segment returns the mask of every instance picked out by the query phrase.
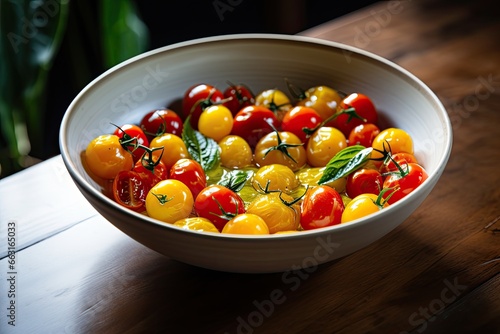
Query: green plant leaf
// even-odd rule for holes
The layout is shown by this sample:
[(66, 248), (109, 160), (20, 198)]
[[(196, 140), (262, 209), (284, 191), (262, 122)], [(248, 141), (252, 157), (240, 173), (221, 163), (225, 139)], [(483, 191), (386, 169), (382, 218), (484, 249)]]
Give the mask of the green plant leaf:
[(230, 189), (235, 192), (239, 192), (245, 185), (247, 181), (254, 173), (250, 170), (233, 170), (224, 174), (218, 184), (226, 187)]
[(0, 97), (1, 143), (5, 142), (10, 157), (17, 159), (31, 152), (38, 153), (43, 151), (43, 141), (45, 92), (48, 73), (63, 37), (67, 19), (68, 1), (43, 0), (37, 1), (0, 1), (0, 57)]
[(369, 160), (373, 149), (372, 147), (365, 148), (363, 145), (353, 145), (345, 148), (336, 154), (329, 162), (326, 166), (322, 176), (318, 182), (318, 184), (326, 184), (346, 176), (360, 168)]
[(146, 51), (149, 40), (149, 32), (146, 26), (140, 18), (136, 9), (133, 1), (127, 0), (116, 1), (110, 0), (101, 0), (101, 11), (102, 42), (104, 61), (105, 66), (111, 67), (123, 61)]
[[(182, 138), (186, 146), (189, 153), (193, 159), (200, 163), (200, 164), (205, 171), (208, 171), (218, 166), (220, 159), (220, 155), (219, 146), (216, 141), (210, 138), (206, 137), (201, 133), (193, 129), (190, 124), (190, 116), (185, 120), (182, 134)], [(168, 152), (164, 153), (168, 155)]]

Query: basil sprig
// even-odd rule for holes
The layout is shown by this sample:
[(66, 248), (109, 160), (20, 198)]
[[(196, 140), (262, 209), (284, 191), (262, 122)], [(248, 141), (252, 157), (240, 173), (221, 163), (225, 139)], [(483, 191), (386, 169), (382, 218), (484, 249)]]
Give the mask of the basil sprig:
[(188, 151), (191, 157), (199, 163), (206, 172), (218, 166), (220, 159), (220, 155), (219, 146), (216, 141), (203, 135), (202, 133), (193, 129), (190, 124), (190, 116), (188, 116), (184, 123), (182, 135), (182, 139), (186, 145)]
[(239, 192), (245, 185), (248, 179), (252, 177), (253, 173), (252, 171), (240, 170), (233, 170), (224, 174), (218, 184), (230, 189), (235, 192)]
[(346, 176), (363, 166), (370, 158), (373, 148), (371, 147), (366, 148), (361, 145), (354, 145), (345, 148), (337, 153), (327, 164), (318, 183), (319, 185), (329, 183)]

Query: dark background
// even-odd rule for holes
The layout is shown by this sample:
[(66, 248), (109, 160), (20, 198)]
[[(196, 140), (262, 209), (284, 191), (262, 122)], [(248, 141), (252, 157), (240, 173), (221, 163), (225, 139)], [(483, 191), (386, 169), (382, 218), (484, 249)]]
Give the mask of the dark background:
[[(237, 33), (271, 33), (294, 34), (361, 8), (375, 2), (368, 0), (342, 1), (311, 0), (279, 1), (224, 0), (196, 1), (167, 1), (139, 0), (135, 3), (142, 19), (149, 30), (149, 50), (179, 42), (203, 37)], [(47, 109), (44, 127), (46, 131), (46, 151), (38, 158), (43, 159), (59, 154), (58, 136), (60, 123), (66, 109), (73, 99), (86, 84), (106, 70), (102, 62), (97, 25), (99, 21), (89, 22), (89, 11), (96, 14), (99, 8), (97, 1), (72, 0), (68, 20), (68, 29), (54, 62), (49, 79), (47, 95)], [(85, 66), (74, 61), (76, 55), (89, 60)]]

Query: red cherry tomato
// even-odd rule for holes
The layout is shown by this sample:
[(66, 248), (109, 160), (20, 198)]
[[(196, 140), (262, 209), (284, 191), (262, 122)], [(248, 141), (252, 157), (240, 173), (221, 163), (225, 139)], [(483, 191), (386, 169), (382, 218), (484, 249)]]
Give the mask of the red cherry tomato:
[(282, 131), (286, 131), (294, 133), (303, 143), (307, 143), (308, 137), (303, 130), (304, 128), (313, 129), (317, 127), (322, 121), (322, 119), (318, 112), (312, 108), (303, 106), (296, 106), (286, 113), (282, 120), (281, 127)]
[(403, 169), (401, 173), (390, 174), (384, 181), (383, 188), (392, 188), (394, 191), (388, 191), (384, 194), (384, 198), (388, 198), (387, 202), (390, 204), (394, 203), (405, 197), (419, 187), (428, 177), (426, 170), (421, 165), (414, 163), (409, 163), (406, 165), (399, 166)]
[(141, 212), (145, 210), (145, 200), (149, 189), (146, 183), (139, 173), (132, 171), (120, 171), (114, 179), (113, 183), (112, 192), (114, 200), (121, 205), (137, 212)]
[(197, 215), (208, 219), (216, 226), (219, 231), (221, 231), (229, 220), (237, 215), (245, 212), (245, 207), (244, 202), (238, 194), (228, 188), (221, 185), (214, 184), (203, 189), (196, 198), (194, 204), (194, 209)]
[[(140, 160), (145, 151), (144, 149), (139, 147), (134, 150), (134, 144), (139, 144), (148, 147), (149, 145), (149, 141), (146, 135), (142, 129), (138, 126), (134, 124), (125, 124), (116, 128), (113, 134), (126, 141), (128, 136), (132, 138), (137, 138), (137, 140), (132, 142), (127, 146), (130, 151), (132, 151), (132, 154), (134, 162)], [(124, 139), (124, 133), (126, 134)]]
[(346, 188), (346, 193), (350, 198), (354, 198), (359, 195), (369, 193), (377, 195), (379, 194), (383, 184), (383, 178), (380, 172), (374, 169), (361, 168), (347, 177)]
[(341, 219), (344, 206), (341, 196), (335, 189), (324, 185), (309, 188), (303, 199), (301, 206), (301, 218), (300, 222), (302, 227), (306, 230), (308, 230), (341, 224)]
[(207, 186), (207, 180), (206, 175), (201, 165), (196, 161), (192, 159), (185, 158), (181, 158), (174, 163), (170, 170), (170, 179), (178, 180), (184, 183), (190, 190), (195, 199), (199, 192)]
[(371, 147), (374, 139), (380, 132), (380, 130), (378, 126), (372, 123), (365, 123), (358, 125), (352, 129), (349, 135), (348, 140), (348, 145), (350, 146), (357, 145), (361, 145), (367, 147)]
[(182, 134), (183, 126), (183, 122), (181, 118), (177, 113), (172, 110), (168, 109), (157, 109), (149, 112), (143, 117), (140, 123), (140, 127), (148, 137), (150, 141), (155, 137), (163, 134), (164, 133), (171, 133), (179, 136)]
[(380, 168), (381, 173), (393, 172), (398, 170), (396, 165), (394, 161), (401, 166), (403, 166), (409, 163), (418, 163), (418, 162), (414, 155), (410, 153), (404, 152), (397, 152), (399, 153), (392, 154), (392, 160), (390, 160), (386, 163), (381, 165)]
[(364, 119), (362, 119), (355, 117), (351, 117), (351, 120), (349, 114), (342, 114), (337, 117), (331, 122), (329, 122), (330, 125), (335, 127), (344, 133), (347, 138), (351, 131), (357, 126), (364, 123), (369, 123), (378, 124), (378, 114), (374, 104), (368, 96), (358, 93), (352, 93), (343, 99), (340, 105), (341, 110), (346, 110), (352, 107), (355, 109), (355, 113)]
[(144, 159), (141, 159), (136, 162), (132, 170), (140, 175), (144, 181), (148, 189), (150, 189), (159, 182), (168, 178), (168, 170), (165, 164), (161, 160), (149, 165)]
[(255, 104), (255, 97), (253, 93), (249, 88), (242, 84), (232, 84), (223, 92), (224, 98), (228, 100), (223, 104), (232, 112), (233, 116), (237, 114), (241, 109), (247, 106)]
[(260, 139), (265, 135), (273, 131), (271, 124), (276, 128), (278, 124), (278, 121), (274, 113), (269, 109), (267, 107), (251, 105), (240, 110), (235, 116), (233, 120), (233, 127), (231, 133), (233, 135), (241, 136), (250, 146), (253, 150)]
[(183, 116), (185, 120), (190, 114), (191, 118), (190, 121), (192, 128), (198, 130), (198, 124), (199, 118), (203, 110), (208, 107), (219, 102), (224, 99), (224, 94), (220, 90), (213, 86), (208, 84), (198, 84), (190, 87), (185, 93), (183, 97), (182, 104)]

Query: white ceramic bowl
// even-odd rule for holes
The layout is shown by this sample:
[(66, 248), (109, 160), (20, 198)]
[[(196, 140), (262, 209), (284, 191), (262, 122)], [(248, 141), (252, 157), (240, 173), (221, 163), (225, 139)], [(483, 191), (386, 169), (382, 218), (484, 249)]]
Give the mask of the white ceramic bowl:
[[(440, 177), (448, 160), (452, 144), (451, 126), (445, 109), (433, 92), (415, 76), (386, 59), (356, 48), (332, 42), (299, 36), (256, 34), (240, 34), (205, 38), (176, 44), (148, 52), (121, 63), (104, 73), (84, 88), (67, 109), (60, 130), (60, 147), (64, 162), (72, 178), (85, 197), (106, 219), (126, 234), (146, 246), (175, 260), (201, 267), (222, 271), (252, 273), (283, 272), (293, 269), (315, 266), (350, 254), (374, 242), (402, 223), (422, 202), (433, 188)], [(85, 173), (80, 156), (91, 139), (103, 133), (111, 133), (114, 129), (112, 123), (138, 122), (146, 112), (156, 108), (175, 105), (189, 86), (198, 83), (209, 83), (219, 87), (227, 87), (227, 81), (246, 84), (255, 92), (274, 87), (288, 91), (283, 78), (288, 78), (295, 84), (302, 87), (324, 84), (345, 92), (361, 92), (371, 97), (381, 114), (385, 126), (392, 125), (405, 129), (414, 138), (416, 155), (429, 173), (429, 178), (415, 191), (399, 202), (369, 217), (342, 225), (294, 234), (262, 236), (248, 236), (201, 233), (184, 230), (155, 220), (122, 207), (101, 193), (100, 187)]]

